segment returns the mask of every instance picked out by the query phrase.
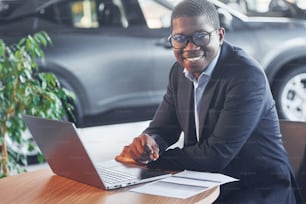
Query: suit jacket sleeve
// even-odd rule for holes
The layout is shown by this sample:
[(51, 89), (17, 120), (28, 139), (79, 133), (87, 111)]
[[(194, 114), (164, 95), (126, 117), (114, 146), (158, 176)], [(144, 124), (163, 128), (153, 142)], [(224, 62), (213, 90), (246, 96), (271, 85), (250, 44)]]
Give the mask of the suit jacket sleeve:
[(162, 102), (158, 108), (156, 112), (152, 121), (149, 126), (144, 132), (150, 135), (155, 139), (159, 146), (161, 155), (165, 151), (167, 147), (175, 143), (179, 138), (182, 131), (176, 114), (176, 107), (174, 99), (175, 93), (177, 89), (176, 84), (171, 82), (175, 82), (170, 78), (174, 78), (177, 74), (172, 72), (176, 72), (175, 65), (174, 65), (170, 72), (169, 78), (169, 82), (166, 93), (163, 98)]

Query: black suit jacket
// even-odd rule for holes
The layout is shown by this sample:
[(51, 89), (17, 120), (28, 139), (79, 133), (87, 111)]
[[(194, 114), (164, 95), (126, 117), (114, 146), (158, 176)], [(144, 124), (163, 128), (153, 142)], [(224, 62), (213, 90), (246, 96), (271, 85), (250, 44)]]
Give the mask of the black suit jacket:
[[(226, 198), (227, 201), (236, 199), (234, 194), (239, 194), (239, 200), (232, 203), (247, 203), (251, 200), (257, 203), (295, 203), (292, 189), (293, 175), (282, 142), (277, 114), (269, 85), (264, 72), (256, 61), (248, 56), (244, 51), (225, 42), (222, 47), (220, 56), (202, 97), (199, 119), (200, 125), (200, 139), (197, 143), (195, 132), (193, 106), (193, 84), (185, 77), (182, 66), (177, 63), (171, 69), (167, 91), (150, 125), (144, 132), (153, 136), (159, 145), (162, 156), (156, 161), (150, 163), (148, 167), (154, 167), (180, 170), (184, 169), (223, 173), (241, 179), (236, 183), (229, 186), (228, 190), (224, 184), (220, 199)], [(167, 147), (171, 145), (177, 141), (183, 130), (184, 136), (184, 147), (165, 151)]]

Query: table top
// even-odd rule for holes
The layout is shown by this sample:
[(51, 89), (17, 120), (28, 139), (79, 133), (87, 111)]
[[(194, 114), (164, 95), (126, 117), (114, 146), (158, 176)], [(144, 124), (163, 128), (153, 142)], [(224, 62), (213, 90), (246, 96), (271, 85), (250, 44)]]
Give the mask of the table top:
[(33, 204), (38, 203), (97, 203), (115, 204), (119, 203), (130, 204), (175, 204), (202, 203), (200, 204), (213, 203), (219, 195), (219, 186), (215, 187), (197, 195), (186, 199), (182, 199), (166, 197), (137, 193), (128, 191), (131, 187), (108, 191), (84, 184), (53, 174), (49, 168), (45, 168), (21, 174), (0, 179), (0, 196), (2, 204), (20, 203), (25, 204), (29, 203)]

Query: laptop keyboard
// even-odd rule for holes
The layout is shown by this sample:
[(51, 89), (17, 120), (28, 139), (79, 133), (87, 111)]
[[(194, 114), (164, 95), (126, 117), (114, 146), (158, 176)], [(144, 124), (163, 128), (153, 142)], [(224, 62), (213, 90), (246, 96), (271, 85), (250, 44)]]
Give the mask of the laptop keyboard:
[(111, 169), (101, 168), (97, 167), (98, 172), (104, 182), (112, 184), (113, 183), (118, 183), (130, 180), (133, 180), (137, 178), (137, 177), (130, 175)]

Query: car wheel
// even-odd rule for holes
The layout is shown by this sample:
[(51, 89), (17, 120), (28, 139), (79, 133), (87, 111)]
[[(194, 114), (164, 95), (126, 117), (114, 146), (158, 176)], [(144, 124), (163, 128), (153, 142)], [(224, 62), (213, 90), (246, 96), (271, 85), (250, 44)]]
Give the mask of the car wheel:
[(285, 119), (296, 121), (306, 121), (306, 65), (300, 65), (288, 71), (281, 75), (281, 77), (276, 80), (272, 90), (276, 101), (276, 104), (280, 118)]

